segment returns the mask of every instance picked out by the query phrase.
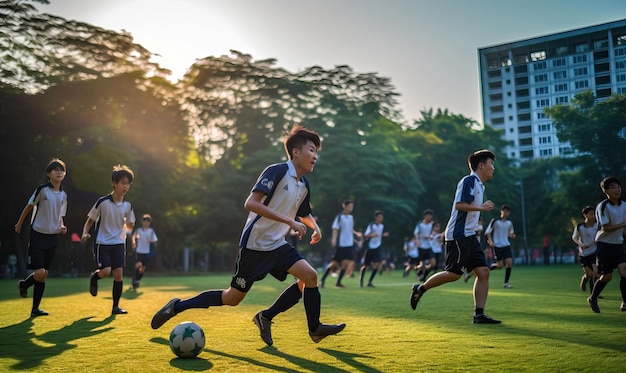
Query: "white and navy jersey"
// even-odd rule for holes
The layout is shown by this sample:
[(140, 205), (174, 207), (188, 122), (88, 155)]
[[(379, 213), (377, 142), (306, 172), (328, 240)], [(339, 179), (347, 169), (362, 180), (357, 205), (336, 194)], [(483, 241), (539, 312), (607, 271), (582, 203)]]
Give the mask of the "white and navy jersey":
[(38, 186), (27, 203), (33, 206), (31, 222), (31, 227), (36, 231), (43, 234), (56, 234), (60, 233), (61, 219), (65, 216), (67, 207), (67, 193), (62, 189), (55, 191), (51, 183), (48, 183)]
[(443, 252), (441, 239), (442, 237), (442, 233), (437, 233), (433, 235), (432, 235), (429, 240), (431, 249), (433, 253), (438, 254)]
[(484, 194), (484, 185), (476, 174), (473, 172), (460, 180), (457, 187), (450, 217), (444, 235), (446, 241), (451, 241), (458, 238), (469, 237), (476, 234), (476, 229), (478, 225), (480, 215), (480, 211), (460, 211), (455, 208), (456, 203), (461, 202), (465, 202), (477, 207), (482, 205)]
[(484, 234), (491, 234), (491, 236), (494, 246), (498, 248), (502, 248), (507, 247), (511, 245), (509, 239), (509, 233), (514, 233), (513, 228), (513, 223), (509, 220), (495, 219), (488, 226)]
[[(285, 163), (270, 165), (262, 172), (251, 191), (260, 191), (266, 194), (262, 202), (273, 210), (294, 219), (298, 216), (305, 217), (311, 213), (308, 183), (304, 177), (298, 180), (295, 168), (291, 160)], [(240, 241), (240, 247), (258, 251), (269, 251), (274, 250), (286, 244), (285, 237), (290, 228), (287, 224), (258, 215), (250, 211), (243, 230)]]
[(136, 245), (136, 250), (135, 248), (136, 253), (141, 254), (150, 254), (150, 244), (158, 241), (157, 235), (154, 230), (150, 226), (147, 230), (140, 226), (134, 233)]
[(367, 235), (376, 233), (378, 235), (370, 238), (368, 244), (368, 249), (377, 249), (381, 246), (382, 242), (382, 236), (384, 232), (384, 225), (382, 224), (370, 223), (367, 228), (364, 234)]
[(337, 247), (352, 247), (354, 244), (354, 236), (353, 232), (354, 224), (353, 216), (342, 213), (340, 213), (334, 220), (331, 227), (334, 230), (338, 230), (338, 238)]
[(418, 253), (418, 249), (416, 245), (414, 240), (410, 239), (405, 244), (405, 245), (404, 249), (408, 257), (413, 258), (418, 258), (419, 254)]
[(122, 202), (114, 202), (111, 194), (98, 199), (88, 214), (89, 218), (96, 222), (95, 231), (95, 244), (111, 245), (124, 244), (126, 241), (126, 222), (135, 223), (135, 216), (130, 203), (124, 199)]
[(598, 231), (598, 225), (596, 221), (592, 226), (588, 227), (585, 223), (581, 223), (575, 226), (571, 239), (578, 240), (584, 244), (588, 244), (592, 243), (593, 245), (589, 247), (582, 250), (581, 255), (586, 257), (595, 253), (597, 249), (595, 242), (595, 238)]
[(626, 219), (626, 202), (619, 200), (617, 205), (614, 205), (607, 199), (598, 204), (596, 208), (596, 218), (599, 229), (596, 235), (596, 241), (611, 244), (623, 244), (623, 239), (624, 229), (618, 229), (608, 232), (603, 229), (604, 225), (615, 225), (623, 223)]
[(432, 232), (433, 222), (428, 222), (420, 221), (416, 226), (413, 232), (414, 236), (418, 236), (419, 240), (419, 248), (423, 249), (427, 249), (431, 248), (430, 239)]

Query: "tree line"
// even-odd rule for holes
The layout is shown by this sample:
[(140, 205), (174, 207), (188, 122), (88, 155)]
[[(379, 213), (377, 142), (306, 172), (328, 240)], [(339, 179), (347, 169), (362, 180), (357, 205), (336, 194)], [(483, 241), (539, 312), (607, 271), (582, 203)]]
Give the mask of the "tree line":
[[(528, 246), (540, 248), (543, 237), (550, 233), (554, 245), (568, 250), (574, 247), (570, 237), (574, 222), (581, 218), (580, 208), (604, 199), (597, 184), (603, 175), (622, 176), (624, 169), (624, 126), (626, 99), (620, 95), (598, 104), (590, 91), (580, 95), (569, 104), (547, 109), (562, 140), (568, 140), (582, 155), (572, 158), (554, 158), (518, 164), (505, 155), (505, 144), (499, 132), (470, 118), (441, 109), (423, 109), (421, 118), (407, 124), (397, 104), (398, 94), (390, 79), (371, 73), (360, 73), (343, 64), (327, 69), (315, 65), (294, 73), (280, 67), (275, 59), (256, 60), (244, 52), (232, 51), (230, 55), (197, 59), (178, 82), (168, 81), (168, 70), (152, 62), (152, 53), (133, 41), (132, 35), (38, 12), (29, 1), (1, 0), (0, 5), (0, 143), (7, 180), (0, 185), (0, 263), (13, 251), (24, 264), (28, 234), (16, 235), (12, 228), (33, 189), (45, 181), (45, 166), (50, 158), (59, 157), (67, 163), (68, 174), (63, 184), (70, 198), (66, 223), (70, 232), (80, 232), (87, 213), (97, 198), (111, 191), (110, 173), (114, 164), (128, 164), (137, 176), (127, 197), (137, 214), (150, 213), (161, 242), (155, 265), (161, 270), (178, 271), (183, 248), (189, 248), (208, 270), (230, 271), (245, 216), (243, 202), (260, 171), (268, 164), (286, 160), (280, 136), (297, 121), (320, 133), (324, 141), (315, 172), (309, 175), (313, 208), (326, 239), (314, 248), (303, 241), (300, 248), (314, 259), (330, 255), (330, 226), (344, 199), (354, 199), (356, 227), (364, 229), (377, 209), (385, 211), (385, 225), (392, 234), (383, 245), (398, 259), (402, 258), (402, 238), (410, 236), (424, 209), (432, 209), (443, 224), (447, 221), (457, 181), (468, 172), (467, 155), (476, 149), (489, 148), (497, 154), (495, 178), (487, 184), (486, 196), (498, 205), (509, 204), (519, 238), (522, 227), (522, 202), (525, 208)], [(76, 251), (68, 237), (61, 237), (56, 272), (66, 272), (76, 265)], [(484, 215), (486, 221), (497, 215), (497, 211)], [(524, 202), (521, 198), (520, 181), (524, 188)], [(513, 245), (523, 247), (520, 238)]]

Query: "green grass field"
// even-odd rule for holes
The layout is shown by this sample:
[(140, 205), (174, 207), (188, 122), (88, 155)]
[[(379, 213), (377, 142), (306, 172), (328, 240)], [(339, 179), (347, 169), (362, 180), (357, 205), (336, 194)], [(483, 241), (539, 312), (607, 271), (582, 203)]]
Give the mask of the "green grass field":
[[(626, 312), (620, 312), (619, 279), (615, 279), (607, 286), (599, 303), (602, 314), (593, 314), (586, 301), (586, 295), (578, 287), (581, 271), (575, 264), (553, 267), (514, 267), (511, 280), (514, 289), (502, 289), (503, 271), (493, 271), (486, 313), (504, 321), (501, 325), (472, 325), (472, 306), (471, 285), (460, 280), (429, 291), (421, 300), (416, 311), (411, 310), (408, 301), (413, 278), (402, 278), (400, 271), (375, 278), (376, 288), (358, 288), (357, 279), (347, 279), (345, 290), (332, 286), (335, 279), (329, 277), (326, 288), (322, 290), (322, 322), (347, 322), (344, 332), (315, 344), (309, 339), (302, 302), (276, 318), (273, 326), (274, 346), (268, 347), (261, 340), (251, 319), (258, 310), (270, 304), (287, 285), (270, 278), (256, 283), (247, 298), (237, 307), (218, 307), (188, 311), (175, 317), (158, 330), (152, 330), (149, 326), (153, 313), (172, 297), (187, 297), (209, 288), (222, 288), (230, 282), (230, 275), (162, 277), (147, 273), (137, 294), (127, 289), (131, 281), (125, 278), (125, 289), (120, 305), (130, 312), (126, 315), (111, 316), (111, 278), (100, 281), (100, 294), (94, 298), (88, 294), (88, 278), (49, 279), (41, 308), (50, 312), (50, 316), (30, 319), (32, 288), (27, 299), (19, 298), (16, 281), (0, 280), (0, 371), (93, 372), (154, 372), (177, 371), (254, 372), (427, 372), (434, 371), (623, 372), (626, 367)], [(205, 330), (207, 341), (205, 349), (196, 359), (177, 359), (169, 349), (167, 339), (172, 328), (181, 321), (195, 321)]]

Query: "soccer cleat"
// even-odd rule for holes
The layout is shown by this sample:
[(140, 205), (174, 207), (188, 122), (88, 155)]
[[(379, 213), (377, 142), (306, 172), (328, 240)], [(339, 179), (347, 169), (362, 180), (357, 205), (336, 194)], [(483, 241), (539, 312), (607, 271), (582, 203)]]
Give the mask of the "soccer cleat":
[(503, 287), (506, 288), (513, 288), (512, 284), (511, 286), (510, 283), (506, 282), (508, 283), (504, 283)]
[(586, 290), (587, 278), (583, 275), (581, 278), (580, 287), (581, 291), (585, 292)]
[(600, 310), (596, 298), (588, 297), (587, 300), (592, 310), (596, 313), (600, 313)]
[(112, 310), (112, 314), (115, 315), (122, 314), (126, 314), (129, 313), (125, 310), (119, 307), (114, 307)]
[(473, 322), (475, 324), (501, 324), (501, 321), (499, 320), (494, 319), (486, 315), (482, 314), (478, 315), (474, 315)]
[(271, 325), (273, 322), (262, 315), (262, 311), (259, 311), (253, 318), (252, 320), (256, 325), (259, 329), (261, 339), (269, 346), (273, 346), (273, 341), (271, 333)]
[(626, 302), (622, 302), (620, 308), (620, 309), (622, 312), (626, 312)]
[(318, 343), (327, 336), (334, 335), (342, 331), (346, 327), (346, 323), (336, 324), (326, 324), (320, 323), (316, 330), (313, 332), (309, 330), (309, 334), (314, 343)]
[(97, 272), (93, 272), (90, 277), (90, 284), (89, 291), (92, 296), (97, 296), (98, 290), (98, 282), (97, 284), (98, 278), (97, 280), (98, 275)]
[(422, 295), (419, 291), (419, 288), (420, 284), (414, 284), (412, 288), (412, 293), (410, 299), (410, 304), (412, 309), (415, 310), (418, 303)]
[(39, 309), (33, 309), (31, 312), (31, 317), (46, 316), (50, 315), (49, 314), (49, 313), (43, 310)]
[(362, 289), (363, 285), (363, 281), (360, 281), (359, 283), (359, 287), (361, 287)]
[(133, 281), (132, 284), (132, 289), (135, 290), (140, 286), (140, 285), (139, 281)]
[(19, 280), (18, 283), (18, 285), (20, 297), (25, 298), (27, 297), (27, 291), (28, 287), (25, 285), (25, 281), (23, 280)]
[(342, 288), (346, 288), (344, 287), (346, 286), (340, 283), (338, 283), (337, 282), (336, 287)]
[(464, 282), (467, 283), (468, 281), (472, 276), (472, 272), (465, 272), (463, 278), (464, 276)]
[(368, 283), (367, 286), (368, 287), (374, 288), (375, 287), (372, 283)]
[(158, 329), (166, 322), (171, 318), (176, 315), (174, 307), (176, 303), (181, 300), (178, 298), (173, 298), (165, 305), (159, 310), (155, 314), (152, 319), (151, 324), (152, 329)]

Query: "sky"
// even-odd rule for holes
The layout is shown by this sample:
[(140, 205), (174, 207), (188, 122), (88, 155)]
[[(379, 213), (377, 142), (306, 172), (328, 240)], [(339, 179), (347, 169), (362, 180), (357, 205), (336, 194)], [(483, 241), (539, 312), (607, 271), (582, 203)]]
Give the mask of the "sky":
[(329, 69), (337, 65), (349, 65), (356, 73), (374, 73), (389, 78), (399, 94), (398, 102), (408, 124), (421, 117), (421, 110), (443, 109), (483, 123), (479, 83), (478, 48), (510, 42), (618, 20), (626, 18), (626, 1), (622, 0), (302, 0), (50, 0), (50, 5), (36, 5), (43, 12), (117, 31), (125, 30), (133, 36), (135, 42), (160, 56), (156, 61), (173, 72), (172, 80), (180, 79), (197, 58), (227, 55), (233, 49), (250, 55), (256, 60), (274, 58), (278, 67), (294, 72), (316, 65)]

